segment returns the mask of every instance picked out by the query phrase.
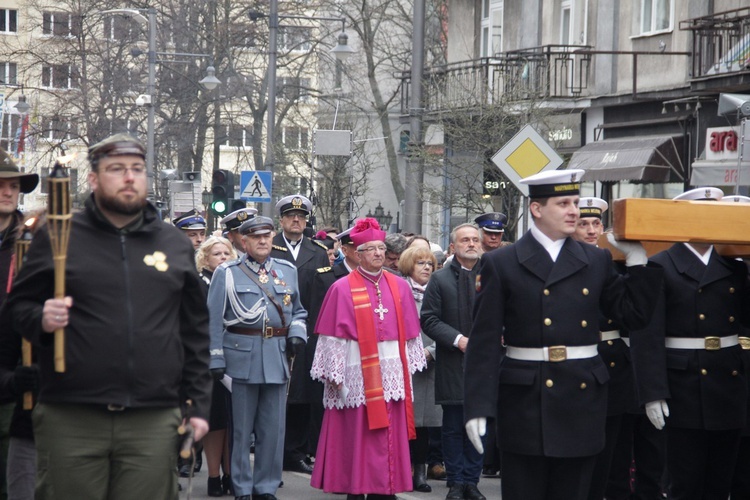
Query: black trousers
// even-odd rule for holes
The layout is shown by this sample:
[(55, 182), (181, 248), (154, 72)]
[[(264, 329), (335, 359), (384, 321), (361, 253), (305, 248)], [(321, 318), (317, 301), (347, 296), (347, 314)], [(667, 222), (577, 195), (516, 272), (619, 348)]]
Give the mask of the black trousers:
[(592, 482), (588, 497), (589, 500), (603, 500), (605, 491), (615, 449), (618, 441), (620, 430), (622, 425), (623, 415), (607, 416), (605, 430), (605, 448), (596, 457), (596, 461), (592, 478)]
[(690, 499), (713, 500), (726, 500), (729, 494), (740, 441), (741, 430), (710, 431), (699, 429), (690, 429), (670, 428), (667, 423), (667, 465), (670, 480), (669, 491), (669, 500), (686, 500)]
[(502, 452), (503, 477), (501, 487), (503, 500), (583, 500), (587, 498), (593, 472), (596, 456), (569, 458), (558, 458), (517, 454), (506, 452)]
[(284, 444), (284, 464), (287, 465), (295, 463), (306, 458), (309, 429), (310, 415), (310, 405), (306, 403), (304, 404), (290, 404), (287, 406), (286, 419), (286, 428)]
[(731, 497), (733, 500), (742, 499), (750, 499), (750, 436), (744, 434), (741, 438), (731, 489)]

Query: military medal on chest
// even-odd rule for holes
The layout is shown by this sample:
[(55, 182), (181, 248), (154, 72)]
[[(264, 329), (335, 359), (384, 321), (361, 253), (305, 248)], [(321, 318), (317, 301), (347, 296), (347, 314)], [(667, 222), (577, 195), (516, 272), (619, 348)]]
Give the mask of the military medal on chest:
[(265, 268), (261, 267), (258, 272), (259, 276), (258, 281), (266, 285), (269, 281), (269, 277)]
[(286, 293), (283, 298), (283, 303), (285, 306), (289, 306), (291, 303), (291, 298), (290, 294)]

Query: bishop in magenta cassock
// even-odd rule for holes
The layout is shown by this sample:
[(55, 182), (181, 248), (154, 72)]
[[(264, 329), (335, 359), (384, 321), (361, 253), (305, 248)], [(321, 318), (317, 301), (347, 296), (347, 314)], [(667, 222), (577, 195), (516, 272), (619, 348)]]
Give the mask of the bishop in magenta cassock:
[(363, 499), (366, 493), (371, 498), (395, 498), (396, 493), (413, 490), (408, 440), (415, 438), (412, 404), (411, 374), (426, 367), (417, 309), (409, 286), (406, 281), (382, 270), (385, 258), (385, 234), (373, 218), (359, 219), (350, 234), (360, 257), (360, 266), (348, 276), (335, 282), (325, 297), (315, 329), (319, 336), (311, 372), (313, 378), (324, 382), (324, 415), (311, 485), (330, 493), (348, 493), (347, 500)]

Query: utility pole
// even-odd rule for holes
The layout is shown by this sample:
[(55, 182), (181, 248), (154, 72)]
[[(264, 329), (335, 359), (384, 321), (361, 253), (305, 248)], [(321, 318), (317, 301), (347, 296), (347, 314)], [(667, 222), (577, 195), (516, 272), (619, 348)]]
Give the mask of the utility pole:
[(422, 199), (421, 199), (424, 176), (423, 143), (422, 136), (423, 105), (422, 98), (422, 78), (424, 66), (425, 11), (425, 0), (414, 0), (413, 36), (412, 41), (411, 96), (409, 109), (410, 121), (410, 142), (407, 155), (405, 178), (404, 231), (418, 234), (422, 234)]

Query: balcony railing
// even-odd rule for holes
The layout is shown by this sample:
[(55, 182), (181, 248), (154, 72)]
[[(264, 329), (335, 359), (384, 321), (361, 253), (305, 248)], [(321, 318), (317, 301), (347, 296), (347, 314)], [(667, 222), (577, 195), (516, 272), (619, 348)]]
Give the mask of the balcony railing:
[(680, 22), (680, 29), (693, 31), (693, 49), (691, 78), (696, 79), (725, 76), (750, 70), (750, 7), (747, 7), (687, 20)]
[[(447, 64), (426, 69), (423, 77), (425, 108), (427, 113), (443, 110), (481, 107), (504, 101), (516, 101), (555, 98), (576, 98), (587, 88), (591, 53), (576, 54), (575, 51), (591, 51), (591, 46), (547, 45), (540, 47), (511, 51), (492, 57)], [(403, 72), (401, 76), (403, 85), (401, 99), (402, 114), (408, 114), (410, 82), (410, 72)]]

